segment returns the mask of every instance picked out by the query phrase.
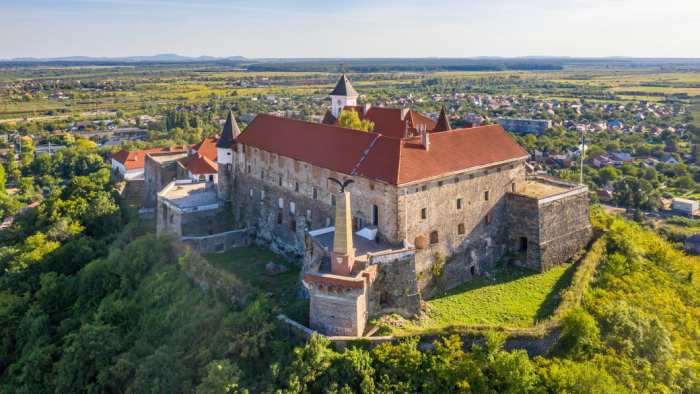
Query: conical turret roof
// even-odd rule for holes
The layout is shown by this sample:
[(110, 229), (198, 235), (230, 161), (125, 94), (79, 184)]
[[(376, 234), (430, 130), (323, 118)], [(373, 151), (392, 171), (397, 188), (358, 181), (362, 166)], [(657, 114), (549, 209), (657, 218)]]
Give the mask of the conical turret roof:
[(329, 95), (342, 96), (357, 97), (359, 95), (352, 86), (349, 81), (347, 77), (343, 74), (334, 89)]
[(449, 131), (451, 130), (451, 126), (447, 117), (444, 107), (443, 107), (440, 113), (438, 120), (434, 129), (433, 130), (434, 132)]
[(237, 124), (232, 111), (230, 110), (221, 135), (216, 145), (217, 148), (229, 149), (235, 141), (235, 139), (241, 132)]

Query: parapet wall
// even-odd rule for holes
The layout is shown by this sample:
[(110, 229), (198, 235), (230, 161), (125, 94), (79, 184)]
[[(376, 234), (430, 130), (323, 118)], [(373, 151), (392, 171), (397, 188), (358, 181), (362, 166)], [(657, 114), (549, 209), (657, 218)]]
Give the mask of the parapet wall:
[(229, 231), (212, 235), (199, 237), (181, 237), (182, 243), (189, 246), (200, 254), (222, 252), (229, 249), (239, 247), (250, 245), (254, 242), (254, 229), (244, 229), (240, 230)]

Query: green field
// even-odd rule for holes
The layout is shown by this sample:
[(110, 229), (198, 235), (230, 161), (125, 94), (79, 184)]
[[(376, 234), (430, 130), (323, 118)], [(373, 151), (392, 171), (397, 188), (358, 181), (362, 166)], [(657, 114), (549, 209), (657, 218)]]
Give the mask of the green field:
[(426, 327), (430, 327), (430, 331), (440, 332), (448, 329), (452, 326), (482, 326), (486, 327), (495, 326), (510, 328), (531, 328), (541, 321), (551, 316), (559, 302), (560, 295), (570, 284), (575, 268), (574, 264), (568, 263), (556, 267), (544, 273), (538, 273), (521, 267), (506, 267), (496, 270), (492, 279), (478, 277), (451, 290), (426, 301), (428, 321), (422, 321), (419, 326), (412, 322), (405, 325), (397, 334), (421, 332)]
[[(304, 325), (308, 325), (309, 315), (309, 300), (297, 298), (300, 271), (299, 267), (291, 263), (268, 249), (257, 246), (230, 249), (222, 253), (207, 254), (203, 255), (214, 267), (227, 270), (235, 275), (241, 281), (259, 290), (262, 295), (272, 294), (271, 298), (278, 304), (282, 312), (290, 318)], [(290, 270), (275, 276), (269, 276), (265, 274), (265, 267), (268, 262), (272, 262), (286, 266)]]

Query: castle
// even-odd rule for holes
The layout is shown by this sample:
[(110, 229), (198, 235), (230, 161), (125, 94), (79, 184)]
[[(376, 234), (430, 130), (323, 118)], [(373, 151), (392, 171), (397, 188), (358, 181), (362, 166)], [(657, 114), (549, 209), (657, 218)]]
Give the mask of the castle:
[[(366, 103), (357, 106), (358, 95), (344, 74), (330, 95), (332, 106), (320, 124), (260, 114), (241, 133), (230, 111), (222, 134), (216, 141), (217, 174), (199, 181), (183, 175), (164, 186), (168, 177), (151, 175), (146, 162), (146, 175), (161, 179), (157, 200), (158, 231), (169, 232), (183, 239), (206, 242), (216, 251), (255, 240), (302, 263), (302, 286), (310, 298), (310, 327), (326, 335), (361, 336), (369, 317), (390, 313), (411, 317), (420, 310), (421, 299), (449, 289), (489, 270), (505, 257), (540, 272), (567, 260), (588, 243), (591, 234), (587, 186), (546, 177), (526, 178), (525, 165), (530, 156), (498, 124), (452, 129), (444, 110), (436, 122), (409, 109), (377, 108)], [(375, 124), (373, 133), (338, 127), (340, 110), (351, 110)], [(149, 154), (154, 173), (183, 160), (181, 151), (168, 160)]]

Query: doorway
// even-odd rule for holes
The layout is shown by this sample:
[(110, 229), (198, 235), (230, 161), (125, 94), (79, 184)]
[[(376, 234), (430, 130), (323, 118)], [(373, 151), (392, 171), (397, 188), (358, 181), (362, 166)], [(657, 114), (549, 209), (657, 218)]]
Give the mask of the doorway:
[(372, 207), (372, 225), (378, 227), (378, 223), (379, 219), (378, 214), (379, 216), (378, 206), (373, 204)]
[(365, 226), (366, 225), (365, 221), (365, 217), (363, 213), (359, 212), (358, 212), (355, 217), (355, 229), (359, 231), (360, 230), (362, 230)]
[(527, 252), (528, 245), (528, 241), (526, 237), (519, 237), (518, 244), (518, 250), (521, 252)]

